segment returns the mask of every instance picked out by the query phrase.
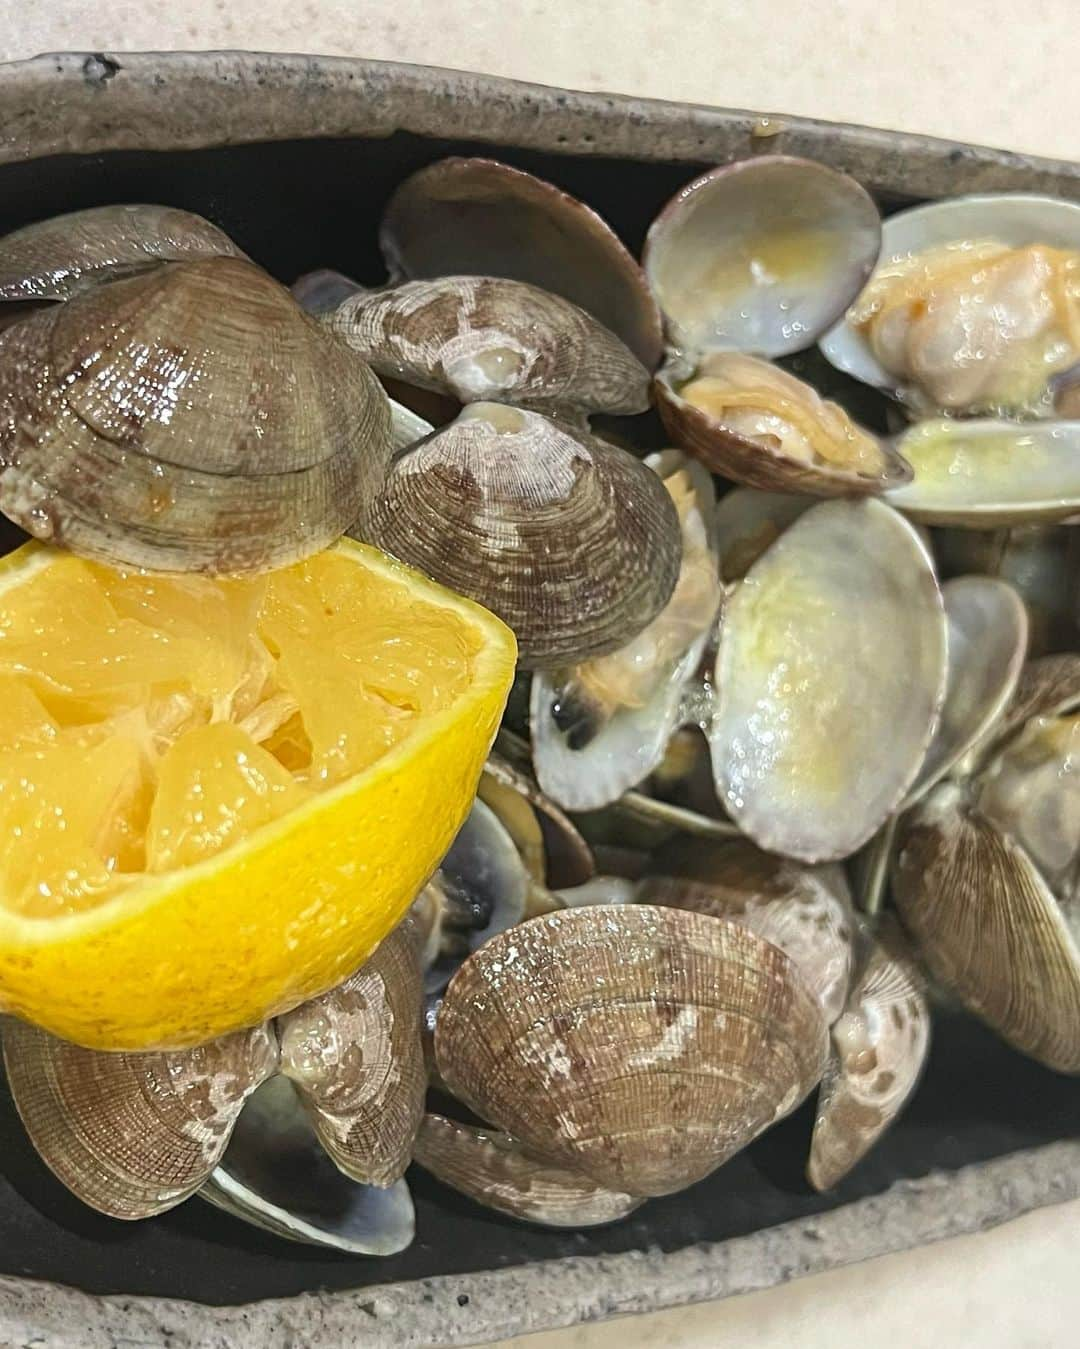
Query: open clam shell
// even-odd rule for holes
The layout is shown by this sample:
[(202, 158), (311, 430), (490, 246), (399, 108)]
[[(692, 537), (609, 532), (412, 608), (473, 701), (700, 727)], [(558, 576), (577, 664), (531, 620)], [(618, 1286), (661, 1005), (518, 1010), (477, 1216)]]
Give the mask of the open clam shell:
[(345, 299), (328, 318), (329, 327), (380, 374), (450, 395), (463, 403), (492, 400), (526, 405), (539, 410), (632, 413), (644, 411), (649, 405), (649, 373), (622, 341), (589, 314), (562, 297), (518, 281), (488, 276), (446, 276), (408, 282), (388, 290), (360, 291)]
[(386, 397), (366, 365), (300, 311), (284, 289), (246, 260), (221, 257), (199, 262), (165, 264), (141, 275), (90, 290), (0, 333), (0, 510), (31, 533), (107, 563), (169, 571), (245, 571), (283, 565), (325, 547), (361, 516), (383, 481), (389, 459), (390, 423)]
[(1062, 905), (1024, 847), (986, 818), (963, 785), (947, 782), (937, 787), (903, 819), (892, 876), (892, 893), (903, 922), (918, 944), (920, 955), (934, 976), (1018, 1049), (1060, 1072), (1080, 1073), (1080, 945), (1074, 904)]
[(1070, 251), (1080, 250), (1080, 205), (1056, 198), (1018, 193), (947, 198), (897, 213), (884, 221), (880, 265), (860, 301), (821, 341), (821, 349), (834, 366), (864, 382), (889, 391), (926, 410), (935, 407), (961, 412), (977, 409), (1051, 411), (1047, 384), (1054, 372), (1074, 364), (1080, 352), (1072, 345), (1076, 318), (1063, 315), (1062, 333), (1056, 333), (1055, 309), (1074, 306), (1078, 295), (1068, 273), (1054, 275), (1054, 260), (1032, 251), (1031, 265), (1015, 270), (1007, 260), (1000, 270), (982, 265), (987, 243), (1018, 250), (1039, 245)]
[(842, 1012), (854, 967), (856, 920), (846, 879), (838, 865), (811, 868), (763, 852), (745, 839), (725, 841), (677, 838), (659, 850), (652, 862), (653, 873), (641, 882), (636, 893), (639, 902), (669, 905), (741, 924), (788, 955), (821, 1005), (827, 1023), (831, 1025)]
[(500, 822), (512, 838), (530, 875), (536, 881), (554, 888), (577, 886), (588, 880), (596, 870), (591, 848), (569, 816), (525, 773), (500, 754), (493, 752), (488, 757), (478, 790), (479, 798), (494, 811)]
[(822, 1083), (807, 1170), (809, 1182), (820, 1192), (834, 1186), (865, 1156), (906, 1105), (917, 1085), (930, 1048), (930, 1014), (922, 975), (897, 925), (889, 918), (879, 929), (864, 967), (855, 983), (841, 1015), (832, 1028), (830, 1056)]
[(816, 162), (780, 155), (767, 155), (735, 162), (705, 173), (682, 188), (650, 226), (642, 263), (676, 346), (693, 351), (728, 349), (776, 357), (806, 348), (843, 313), (871, 273), (880, 248), (881, 224), (877, 208), (865, 190), (851, 177)]
[(419, 939), (413, 922), (407, 919), (386, 938), (359, 971), (339, 986), (277, 1019), (282, 1073), (299, 1087), (317, 1139), (335, 1164), (353, 1180), (386, 1187), (404, 1175), (423, 1110), (427, 1079), (420, 1033), (422, 996)]
[(261, 1086), (247, 1103), (222, 1160), (199, 1192), (199, 1197), (257, 1228), (286, 1239), (360, 1255), (390, 1256), (408, 1248), (415, 1234), (415, 1213), (409, 1190), (403, 1179), (385, 1188), (355, 1183), (336, 1167), (317, 1140), (291, 1081), (279, 1076)]
[(640, 268), (609, 225), (591, 208), (554, 185), (521, 170), (490, 159), (452, 157), (420, 169), (397, 188), (386, 209), (380, 233), (382, 251), (392, 273), (408, 278), (477, 274), (510, 278), (544, 288), (582, 307), (623, 340), (650, 371), (660, 357), (661, 327), (659, 312)]
[(763, 491), (747, 487), (735, 487), (724, 495), (717, 504), (714, 520), (717, 552), (721, 579), (726, 583), (740, 580), (757, 560), (788, 526), (815, 504), (813, 498), (803, 494)]
[(414, 1159), (437, 1179), (482, 1204), (508, 1216), (547, 1226), (579, 1229), (619, 1221), (644, 1203), (644, 1198), (607, 1190), (581, 1175), (535, 1156), (508, 1135), (496, 1130), (464, 1124), (437, 1114), (426, 1114), (417, 1135)]
[(718, 793), (732, 819), (760, 848), (810, 862), (838, 859), (858, 850), (893, 812), (915, 780), (934, 731), (946, 686), (947, 635), (945, 612), (928, 553), (912, 526), (881, 502), (870, 500), (818, 504), (796, 521), (750, 569), (726, 603), (716, 667), (717, 706), (709, 735)]
[(106, 205), (54, 217), (24, 227), (0, 239), (0, 300), (20, 302), (64, 300), (91, 286), (128, 277), (167, 261), (190, 261), (213, 256), (245, 256), (225, 233), (201, 217), (183, 210), (157, 205)]
[(821, 1075), (827, 1034), (819, 1005), (785, 954), (738, 925), (670, 908), (629, 905), (573, 908), (528, 922), (488, 943), (462, 966), (447, 991), (435, 1033), (437, 1065), (450, 1090), (479, 1115), (511, 1134), (533, 1153), (618, 1192), (643, 1196), (671, 1193), (707, 1175), (803, 1099)]
[(397, 458), (366, 525), (366, 536), (389, 552), (493, 610), (516, 632), (522, 666), (550, 668), (617, 648), (646, 626), (668, 602), (678, 577), (681, 541), (677, 511), (657, 476), (627, 452), (531, 411), (478, 402), (465, 409), (457, 420)]
[(3, 1025), (4, 1062), (12, 1098), (34, 1147), (59, 1180), (87, 1205), (114, 1218), (137, 1219), (164, 1212), (189, 1198), (203, 1184), (220, 1160), (248, 1096), (278, 1068), (277, 1042), (267, 1026), (228, 1036), (195, 1049), (156, 1053), (107, 1054), (79, 1048), (10, 1017)]
[(743, 353), (718, 351), (692, 361), (679, 354), (661, 369), (653, 382), (657, 406), (663, 422), (676, 443), (703, 461), (711, 470), (740, 483), (765, 490), (794, 491), (820, 496), (846, 496), (878, 493), (911, 477), (908, 465), (887, 443), (855, 424), (840, 405), (823, 399), (813, 387), (766, 361)]
[(1013, 524), (1059, 520), (1080, 515), (1080, 421), (1017, 423), (991, 419), (957, 420), (943, 418), (919, 422), (901, 435), (897, 446), (914, 471), (910, 481), (888, 490), (889, 503), (919, 522), (991, 530)]
[(660, 762), (676, 727), (683, 718), (686, 689), (697, 671), (714, 628), (722, 593), (711, 535), (715, 493), (708, 473), (676, 451), (645, 460), (665, 483), (678, 510), (682, 539), (680, 570), (674, 590), (662, 611), (624, 647), (568, 670), (534, 675), (529, 702), (533, 762), (538, 780), (546, 793), (568, 809), (589, 811), (607, 805), (644, 780)]

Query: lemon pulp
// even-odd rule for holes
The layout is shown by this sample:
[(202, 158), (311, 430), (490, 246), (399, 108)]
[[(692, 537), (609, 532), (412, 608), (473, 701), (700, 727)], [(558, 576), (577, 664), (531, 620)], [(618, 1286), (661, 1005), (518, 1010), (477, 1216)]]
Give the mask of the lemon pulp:
[(66, 556), (0, 592), (0, 906), (28, 917), (61, 916), (91, 909), (140, 879), (185, 867), (218, 853), (329, 787), (366, 770), (431, 717), (459, 700), (470, 683), (481, 636), (460, 615), (426, 600), (407, 584), (376, 575), (331, 551), (264, 577), (217, 579), (118, 572)]

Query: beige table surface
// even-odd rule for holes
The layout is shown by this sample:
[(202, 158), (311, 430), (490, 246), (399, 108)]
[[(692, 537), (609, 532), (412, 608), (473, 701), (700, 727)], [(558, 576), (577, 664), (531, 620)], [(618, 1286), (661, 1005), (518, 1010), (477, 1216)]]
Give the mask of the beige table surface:
[[(1066, 157), (1080, 157), (1080, 0), (677, 0), (337, 0), (93, 0), (0, 0), (0, 60), (60, 49), (127, 50), (233, 48), (353, 55), (445, 65), (555, 84), (861, 122)], [(505, 1349), (863, 1349), (1076, 1349), (1080, 1341), (1080, 1202), (1028, 1216), (993, 1232), (882, 1259), (729, 1301), (506, 1342)]]

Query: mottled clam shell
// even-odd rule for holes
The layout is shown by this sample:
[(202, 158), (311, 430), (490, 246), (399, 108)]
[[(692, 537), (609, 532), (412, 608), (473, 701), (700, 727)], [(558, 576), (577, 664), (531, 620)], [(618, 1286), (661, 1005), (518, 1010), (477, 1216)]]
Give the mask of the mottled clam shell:
[(605, 1188), (639, 1196), (672, 1193), (707, 1175), (803, 1099), (824, 1070), (827, 1036), (822, 1010), (785, 954), (740, 926), (694, 913), (643, 905), (580, 907), (532, 920), (492, 940), (464, 964), (448, 988), (434, 1035), (438, 1067), (452, 1094), (542, 1158), (584, 1175)]
[(910, 481), (890, 488), (886, 496), (890, 504), (921, 523), (982, 529), (1067, 519), (1080, 514), (1080, 421), (1011, 422), (993, 419), (940, 419), (921, 421), (899, 436), (897, 448), (914, 470)]
[(410, 278), (471, 274), (505, 277), (539, 286), (582, 307), (623, 340), (650, 371), (660, 362), (661, 318), (641, 269), (609, 225), (590, 207), (548, 182), (491, 159), (454, 157), (439, 161), (416, 172), (396, 189), (387, 207), (380, 232), (381, 247), (392, 274)]
[(915, 803), (935, 784), (973, 753), (1000, 722), (1017, 688), (1027, 652), (1028, 622), (1024, 605), (1011, 585), (989, 577), (969, 576), (948, 582), (941, 588), (948, 625), (948, 672), (946, 693), (938, 724), (917, 778), (904, 800), (907, 806)]
[(387, 936), (360, 970), (338, 987), (277, 1019), (282, 1073), (297, 1085), (319, 1142), (342, 1172), (362, 1184), (388, 1186), (404, 1174), (423, 1110), (427, 1079), (420, 1034), (422, 994), (418, 932), (408, 919)]
[(879, 929), (864, 969), (855, 983), (842, 1014), (832, 1028), (829, 1060), (821, 1086), (806, 1178), (821, 1192), (836, 1185), (870, 1150), (903, 1109), (916, 1089), (930, 1048), (930, 1012), (925, 993), (925, 981), (896, 923), (888, 918)]
[[(812, 386), (781, 369), (747, 354), (722, 352), (709, 355), (703, 363), (689, 362), (679, 354), (660, 370), (653, 381), (653, 389), (659, 414), (674, 441), (717, 474), (750, 487), (772, 492), (795, 492), (823, 497), (875, 494), (908, 481), (912, 473), (903, 458), (887, 443), (853, 422), (838, 405), (822, 399)], [(807, 459), (785, 451), (781, 437), (769, 431), (750, 435), (732, 419), (715, 416), (683, 395), (688, 383), (698, 376), (721, 375), (741, 397), (763, 388), (762, 408), (798, 407), (819, 422), (819, 439), (829, 442), (832, 458)], [(855, 445), (866, 462), (860, 468), (850, 450)], [(841, 463), (846, 454), (853, 467)]]
[(245, 1106), (222, 1160), (199, 1192), (199, 1197), (256, 1228), (288, 1240), (365, 1256), (390, 1256), (407, 1249), (415, 1236), (415, 1212), (408, 1186), (402, 1179), (386, 1188), (357, 1184), (336, 1167), (319, 1143), (291, 1081), (277, 1076), (259, 1088)]
[(493, 611), (514, 630), (525, 669), (570, 664), (623, 644), (655, 617), (670, 597), (678, 576), (681, 542), (677, 512), (657, 476), (627, 452), (530, 411), (479, 402), (466, 409), (457, 420), (397, 458), (366, 525), (367, 539)]
[(383, 482), (389, 458), (390, 423), (387, 399), (366, 365), (300, 311), (284, 289), (250, 263), (234, 257), (168, 264), (136, 277), (93, 289), (0, 334), (0, 510), (35, 535), (109, 564), (169, 571), (241, 572), (284, 565), (328, 545), (360, 517)]
[(0, 239), (0, 301), (64, 300), (94, 285), (119, 280), (168, 261), (187, 261), (216, 256), (244, 257), (242, 251), (218, 228), (199, 216), (179, 209), (157, 205), (107, 205), (69, 213), (31, 224)]
[(763, 849), (809, 862), (840, 859), (858, 850), (898, 806), (916, 778), (935, 729), (946, 686), (947, 638), (945, 612), (929, 556), (915, 529), (880, 501), (870, 500), (818, 504), (790, 526), (746, 574), (726, 603), (716, 666), (717, 707), (709, 733), (719, 798), (738, 827)]
[(550, 1227), (579, 1229), (619, 1221), (640, 1206), (645, 1199), (604, 1189), (583, 1176), (535, 1156), (504, 1132), (461, 1123), (431, 1112), (425, 1115), (415, 1142), (414, 1160), (439, 1180), (489, 1208), (518, 1219)]
[(842, 315), (870, 275), (881, 247), (881, 220), (873, 200), (855, 180), (820, 163), (782, 155), (767, 155), (742, 160), (711, 170), (683, 187), (650, 226), (642, 263), (665, 319), (672, 344), (689, 351), (728, 349), (775, 357), (807, 348)]
[(3, 1024), (4, 1062), (12, 1098), (35, 1149), (60, 1181), (85, 1204), (114, 1218), (137, 1219), (164, 1212), (189, 1198), (204, 1182), (220, 1160), (247, 1097), (278, 1068), (277, 1042), (267, 1025), (227, 1036), (192, 1050), (151, 1053), (102, 1053), (75, 1046), (10, 1017)]
[(920, 956), (934, 976), (1016, 1048), (1059, 1072), (1080, 1073), (1080, 946), (1076, 928), (1023, 848), (973, 809), (963, 786), (947, 782), (938, 787), (903, 819), (892, 877), (892, 893), (904, 925), (917, 943)]
[(615, 335), (576, 305), (534, 286), (504, 278), (477, 276), (448, 276), (409, 282), (388, 290), (361, 291), (346, 298), (327, 320), (330, 327), (379, 374), (450, 395), (464, 403), (493, 400), (530, 406), (539, 410), (632, 413), (644, 411), (649, 405), (649, 372)]
[(811, 868), (763, 852), (744, 839), (721, 842), (681, 837), (661, 848), (652, 862), (655, 873), (641, 882), (636, 895), (640, 902), (669, 905), (737, 922), (788, 954), (821, 1005), (827, 1024), (833, 1024), (843, 1008), (854, 968), (856, 920), (846, 879), (838, 866)]

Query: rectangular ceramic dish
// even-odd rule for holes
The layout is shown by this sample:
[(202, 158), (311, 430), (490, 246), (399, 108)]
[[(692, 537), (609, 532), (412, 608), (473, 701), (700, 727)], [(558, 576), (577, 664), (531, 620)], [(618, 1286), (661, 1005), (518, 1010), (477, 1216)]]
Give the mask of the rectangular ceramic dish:
[[(524, 1331), (742, 1292), (875, 1255), (981, 1228), (1080, 1194), (1080, 1082), (1056, 1076), (1008, 1051), (971, 1021), (939, 1017), (928, 1077), (903, 1119), (844, 1184), (825, 1197), (810, 1192), (802, 1177), (812, 1117), (807, 1106), (698, 1187), (647, 1205), (623, 1224), (580, 1233), (535, 1230), (500, 1218), (415, 1175), (418, 1237), (410, 1251), (387, 1261), (349, 1259), (264, 1237), (198, 1202), (132, 1227), (96, 1216), (62, 1191), (30, 1150), (0, 1085), (0, 1345), (110, 1349), (115, 1345), (279, 1349), (349, 1343), (377, 1346), (464, 1345)], [(911, 199), (973, 191), (1026, 189), (1080, 199), (1080, 167), (930, 139), (810, 121), (555, 90), (447, 71), (361, 61), (227, 54), (54, 55), (0, 68), (0, 233), (48, 215), (108, 202), (151, 201), (186, 207), (209, 216), (285, 282), (315, 266), (337, 267), (372, 283), (381, 278), (375, 227), (389, 191), (414, 168), (450, 153), (487, 153), (546, 176), (597, 207), (635, 250), (659, 205), (702, 167), (751, 154), (780, 151), (815, 158), (850, 172), (876, 193), (885, 209)]]

